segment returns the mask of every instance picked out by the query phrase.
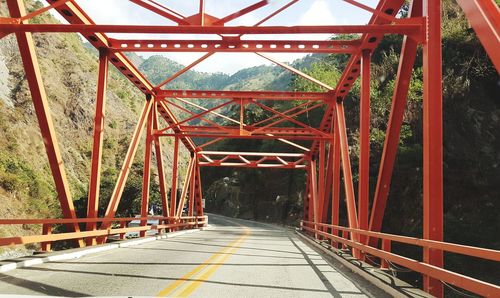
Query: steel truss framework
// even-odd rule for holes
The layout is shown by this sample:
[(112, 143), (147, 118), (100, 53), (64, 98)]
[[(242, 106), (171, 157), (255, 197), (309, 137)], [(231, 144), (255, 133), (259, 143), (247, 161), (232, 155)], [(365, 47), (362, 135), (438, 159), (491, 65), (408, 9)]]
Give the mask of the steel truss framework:
[[(446, 270), (443, 263), (444, 251), (500, 262), (500, 251), (443, 242), (442, 99), (441, 8), (438, 0), (413, 0), (407, 19), (396, 17), (404, 0), (382, 0), (374, 9), (354, 0), (341, 0), (373, 14), (368, 25), (317, 26), (261, 26), (267, 21), (299, 1), (291, 0), (254, 25), (237, 27), (226, 25), (231, 21), (267, 5), (268, 1), (260, 1), (220, 18), (205, 13), (205, 2), (200, 0), (199, 11), (191, 16), (185, 16), (153, 0), (130, 0), (140, 9), (146, 9), (178, 25), (154, 26), (96, 24), (74, 0), (48, 0), (49, 6), (27, 14), (22, 0), (7, 0), (10, 16), (0, 19), (0, 39), (15, 33), (64, 218), (60, 220), (0, 220), (0, 224), (43, 224), (43, 235), (0, 238), (0, 245), (13, 245), (40, 242), (44, 250), (50, 250), (51, 241), (75, 238), (80, 246), (101, 243), (111, 234), (121, 235), (130, 230), (140, 231), (142, 237), (151, 227), (147, 226), (151, 162), (155, 160), (158, 171), (163, 215), (157, 228), (170, 230), (197, 227), (207, 223), (203, 214), (200, 167), (207, 166), (302, 169), (307, 172), (302, 229), (318, 238), (331, 240), (332, 246), (342, 245), (352, 250), (353, 256), (364, 261), (367, 254), (380, 258), (383, 265), (390, 261), (421, 273), (424, 277), (424, 289), (435, 296), (443, 296), (443, 282), (486, 296), (500, 296), (500, 287)], [(37, 60), (32, 33), (80, 32), (99, 52), (99, 66), (88, 199), (87, 218), (77, 220)], [(423, 48), (424, 87), (423, 94), (423, 239), (380, 233), (391, 180), (411, 75), (419, 45)], [(166, 85), (214, 54), (225, 52), (245, 52), (254, 53), (323, 88), (323, 92), (220, 91), (214, 90), (170, 90)], [(106, 90), (109, 63), (113, 65), (144, 94), (145, 100), (114, 190), (104, 217), (97, 219), (106, 101)], [(404, 36), (386, 136), (376, 187), (370, 209), (369, 176), (370, 128), (370, 73), (371, 55), (386, 34), (399, 34)], [(267, 56), (266, 52), (349, 54), (350, 58), (337, 86), (329, 86), (288, 65)], [(204, 52), (203, 56), (155, 87), (123, 54), (129, 52)], [(498, 8), (492, 0), (458, 0), (494, 64), (500, 70), (499, 40), (500, 16)], [(140, 228), (125, 228), (130, 218), (114, 218), (143, 132), (146, 136)], [(361, 81), (359, 183), (356, 197), (352, 175), (343, 102), (358, 77)], [(227, 138), (252, 139), (273, 139), (288, 144), (300, 153), (206, 151), (206, 147)], [(165, 136), (174, 138), (171, 190), (178, 190), (178, 155), (181, 142), (192, 155), (180, 193), (172, 191), (169, 199), (161, 141)], [(358, 34), (359, 38), (352, 40), (266, 40), (241, 38), (247, 34), (258, 36), (295, 33), (347, 33)], [(117, 39), (107, 37), (108, 33), (181, 34), (196, 34), (219, 37), (194, 40), (168, 39)], [(414, 260), (392, 253), (389, 248), (392, 241), (423, 247), (423, 261)], [(53, 9), (67, 20), (68, 24), (29, 24), (31, 18)], [(313, 109), (322, 109), (326, 111), (318, 128), (301, 122), (296, 117)], [(269, 115), (268, 119), (255, 123), (245, 123), (244, 111), (250, 104)], [(339, 227), (339, 203), (341, 186), (345, 191), (348, 227)], [(288, 100), (300, 103), (287, 111), (279, 111), (269, 106), (269, 102)], [(235, 120), (224, 113), (230, 105), (240, 108), (240, 118)], [(68, 233), (51, 234), (52, 224), (67, 224)], [(208, 109), (199, 102), (216, 100), (216, 105)], [(207, 140), (201, 144), (194, 142), (193, 137)], [(80, 231), (79, 223), (86, 223), (86, 231)], [(113, 222), (120, 222), (120, 228), (110, 228)], [(187, 214), (182, 213), (187, 203)], [(180, 120), (179, 114), (188, 116)]]

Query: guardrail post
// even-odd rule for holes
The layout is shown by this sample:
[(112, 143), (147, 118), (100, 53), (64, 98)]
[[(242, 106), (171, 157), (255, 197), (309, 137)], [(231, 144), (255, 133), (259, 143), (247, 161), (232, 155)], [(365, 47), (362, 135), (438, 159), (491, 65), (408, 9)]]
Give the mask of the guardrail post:
[[(391, 252), (391, 240), (386, 239), (382, 239), (382, 250), (387, 252)], [(380, 267), (382, 269), (389, 269), (389, 264), (387, 260), (381, 258), (381, 262)]]
[[(120, 228), (126, 228), (126, 221), (121, 221), (120, 224)], [(120, 233), (119, 235), (119, 239), (121, 239), (121, 240), (125, 239), (125, 233)]]
[[(42, 234), (45, 235), (51, 235), (52, 229), (52, 224), (43, 224), (42, 230)], [(42, 242), (41, 245), (41, 250), (45, 252), (51, 251), (51, 247), (52, 241), (47, 241), (49, 242)]]

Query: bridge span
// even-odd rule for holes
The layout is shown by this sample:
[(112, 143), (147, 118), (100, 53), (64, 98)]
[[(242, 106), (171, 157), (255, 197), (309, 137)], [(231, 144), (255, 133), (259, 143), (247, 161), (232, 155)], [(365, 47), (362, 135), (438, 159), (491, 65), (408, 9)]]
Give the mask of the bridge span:
[(293, 230), (266, 224), (227, 218), (210, 214), (210, 226), (202, 231), (184, 234), (177, 237), (164, 239), (88, 255), (81, 258), (65, 261), (56, 261), (6, 272), (0, 276), (0, 294), (71, 296), (117, 296), (210, 297), (366, 297), (383, 295), (381, 291), (376, 289), (361, 280), (350, 277), (342, 270), (338, 269), (300, 239)]

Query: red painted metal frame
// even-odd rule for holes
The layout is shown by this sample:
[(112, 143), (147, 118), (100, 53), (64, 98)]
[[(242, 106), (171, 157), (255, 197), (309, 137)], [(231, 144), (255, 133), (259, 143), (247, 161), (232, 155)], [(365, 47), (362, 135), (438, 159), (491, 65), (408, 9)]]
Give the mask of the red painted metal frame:
[[(372, 25), (343, 25), (321, 26), (269, 26), (261, 27), (239, 26), (232, 27), (228, 26), (221, 27), (199, 26), (169, 26), (147, 25), (109, 25), (87, 24), (26, 24), (22, 25), (14, 23), (0, 23), (0, 31), (12, 33), (72, 33), (91, 34), (96, 32), (113, 33), (166, 34), (216, 34), (233, 35), (256, 34), (263, 35), (286, 34), (354, 34), (361, 33), (384, 34), (399, 34), (408, 35), (421, 34), (422, 26), (421, 20), (415, 20), (415, 23)], [(319, 49), (312, 48), (309, 52), (314, 52)]]
[[(102, 154), (104, 135), (104, 127), (106, 98), (106, 92), (108, 73), (108, 55), (107, 50), (100, 50), (99, 61), (99, 68), (97, 88), (96, 105), (94, 120), (93, 145), (91, 160), (91, 173), (90, 177), (87, 207), (87, 218), (94, 218), (98, 217), (99, 198)], [(96, 229), (96, 223), (88, 223), (86, 229), (87, 231)], [(86, 239), (88, 245), (96, 245), (95, 238)]]
[[(392, 99), (392, 103), (380, 165), (378, 176), (372, 207), (369, 229), (373, 231), (380, 231), (389, 192), (391, 179), (400, 136), (400, 131), (406, 106), (407, 99), (413, 67), (417, 54), (418, 42), (408, 37), (404, 37), (394, 91)], [(422, 5), (421, 1), (413, 1), (410, 10), (411, 16), (422, 16)], [(376, 244), (374, 239), (372, 245)]]
[[(359, 228), (363, 230), (368, 230), (368, 224), (369, 192), (369, 180), (370, 136), (370, 98), (371, 68), (371, 54), (369, 50), (362, 51), (361, 68), (361, 82), (360, 115), (360, 136), (359, 145), (360, 149), (359, 158), (359, 172), (358, 195), (358, 220)], [(366, 244), (367, 240), (364, 236), (361, 235), (360, 242)]]
[[(149, 207), (149, 190), (153, 145), (158, 171), (163, 214), (158, 229), (192, 228), (206, 224), (206, 217), (182, 217), (184, 204), (188, 200), (188, 215), (203, 216), (200, 166), (303, 169), (307, 172), (303, 229), (322, 239), (330, 239), (333, 246), (351, 247), (354, 257), (361, 259), (366, 255), (379, 256), (388, 267), (391, 261), (424, 274), (424, 289), (435, 296), (443, 296), (443, 281), (480, 294), (498, 293), (499, 288), (443, 269), (443, 250), (499, 261), (500, 252), (440, 242), (443, 238), (442, 104), (441, 33), (440, 1), (426, 0), (413, 0), (409, 18), (401, 19), (396, 16), (404, 0), (382, 0), (374, 9), (355, 0), (342, 0), (372, 14), (368, 25), (314, 26), (259, 26), (300, 0), (291, 0), (252, 26), (225, 26), (228, 22), (267, 5), (268, 1), (259, 1), (219, 19), (205, 12), (205, 2), (201, 0), (197, 14), (185, 16), (154, 0), (130, 0), (139, 7), (163, 17), (178, 26), (110, 25), (96, 24), (75, 2), (66, 0), (48, 0), (49, 6), (27, 14), (21, 0), (7, 0), (11, 18), (0, 18), (0, 39), (12, 33), (16, 35), (62, 210), (65, 220), (0, 220), (0, 224), (41, 223), (43, 236), (0, 238), (0, 245), (42, 242), (42, 249), (50, 249), (51, 241), (86, 238), (89, 245), (105, 241), (108, 235), (116, 233), (122, 237), (126, 231), (139, 231), (142, 237), (151, 227), (145, 226)], [(37, 62), (31, 32), (79, 32), (100, 52), (87, 217), (81, 220), (76, 217)], [(423, 168), (423, 239), (378, 233), (382, 225), (416, 51), (419, 45), (423, 46), (424, 95), (423, 100), (424, 149)], [(204, 90), (163, 90), (164, 86), (218, 52), (251, 52), (323, 88), (326, 92), (236, 91)], [(97, 220), (107, 74), (108, 63), (112, 64), (136, 86), (147, 98), (141, 113), (104, 218)], [(404, 37), (386, 136), (369, 223), (370, 93), (370, 56), (386, 34), (400, 34)], [(266, 52), (331, 53), (351, 54), (337, 86), (330, 86), (289, 65), (267, 56)], [(129, 52), (202, 52), (201, 57), (154, 87), (122, 53)], [(498, 7), (490, 0), (458, 0), (495, 66), (499, 69), (500, 57), (497, 52), (500, 18)], [(140, 227), (126, 228), (127, 219), (114, 218), (144, 128), (146, 133)], [(355, 196), (343, 102), (358, 76), (361, 76), (359, 178), (357, 202)], [(249, 152), (203, 151), (206, 147), (227, 138), (279, 140), (305, 152), (296, 154)], [(276, 40), (241, 38), (244, 34), (264, 35), (326, 33), (331, 34), (360, 33), (362, 37), (352, 40)], [(109, 39), (105, 33), (138, 33), (199, 34), (201, 39)], [(169, 204), (160, 139), (166, 135), (174, 138), (171, 192)], [(391, 240), (423, 247), (423, 263), (390, 252)], [(179, 144), (183, 143), (192, 156), (180, 195), (177, 199)], [(27, 24), (30, 19), (51, 9), (58, 11), (70, 24)], [(320, 127), (313, 127), (299, 121), (296, 117), (319, 107), (326, 107)], [(256, 123), (245, 122), (244, 111), (250, 103), (273, 115)], [(348, 227), (339, 227), (341, 187), (345, 193)], [(275, 110), (268, 101), (298, 101), (297, 106), (284, 111)], [(239, 105), (240, 119), (232, 119), (221, 109), (230, 104)], [(50, 226), (55, 223), (65, 223), (73, 232), (53, 235)], [(208, 109), (192, 100), (227, 100), (223, 104)], [(180, 121), (171, 108), (191, 115)], [(202, 120), (209, 125), (189, 125), (190, 120)], [(205, 143), (195, 143), (190, 137), (207, 138)], [(87, 231), (80, 233), (78, 223), (86, 223)], [(110, 229), (111, 222), (120, 222), (120, 229)], [(219, 124), (211, 114), (231, 123)], [(285, 121), (298, 127), (276, 126)], [(203, 111), (193, 113), (187, 106)], [(382, 251), (376, 247), (382, 238)], [(290, 140), (299, 140), (309, 144), (295, 143)], [(165, 126), (161, 126), (158, 117), (164, 120)]]
[(173, 98), (178, 97), (186, 99), (192, 98), (199, 99), (243, 99), (266, 100), (286, 100), (321, 101), (328, 101), (331, 97), (327, 92), (301, 92), (279, 91), (240, 91), (226, 90), (222, 91), (212, 90), (160, 90), (156, 92), (158, 98)]
[[(428, 34), (423, 46), (423, 151), (423, 238), (438, 241), (443, 241), (443, 139), (442, 106), (442, 58), (441, 35), (441, 2), (427, 0), (423, 2), (423, 15), (427, 18)], [(435, 267), (444, 267), (443, 250), (424, 248), (423, 261)], [(443, 285), (440, 280), (424, 274), (424, 290), (438, 297), (443, 296)]]
[(497, 47), (500, 43), (500, 9), (494, 0), (456, 0), (459, 5), (460, 5), (490, 58), (499, 73), (500, 73), (500, 52)]
[(251, 53), (258, 52), (293, 53), (309, 53), (313, 51), (316, 53), (324, 53), (351, 54), (359, 50), (360, 44), (360, 40), (333, 40), (329, 41), (319, 40), (275, 40), (271, 41), (265, 40), (255, 40), (243, 39), (232, 37), (223, 37), (223, 40), (152, 40), (110, 39), (110, 50), (118, 52), (208, 52), (205, 56), (210, 56), (217, 52), (247, 52)]
[(305, 169), (309, 158), (307, 155), (298, 153), (274, 153), (252, 152), (233, 152), (211, 151), (200, 151), (196, 153), (197, 157), (197, 162), (199, 166), (218, 167), (236, 167), (259, 168), (271, 168), (294, 169)]

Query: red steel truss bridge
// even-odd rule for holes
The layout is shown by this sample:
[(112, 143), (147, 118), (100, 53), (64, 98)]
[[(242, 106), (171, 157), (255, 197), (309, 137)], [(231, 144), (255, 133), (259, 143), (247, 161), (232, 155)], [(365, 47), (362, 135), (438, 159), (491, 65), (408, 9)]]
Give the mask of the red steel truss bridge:
[[(164, 18), (168, 25), (97, 24), (75, 0), (48, 0), (48, 6), (28, 13), (22, 0), (6, 0), (10, 15), (0, 17), (0, 38), (15, 35), (62, 211), (63, 219), (0, 219), (0, 225), (41, 225), (40, 235), (0, 238), (0, 247), (40, 243), (42, 251), (50, 251), (53, 241), (72, 240), (82, 249), (86, 246), (104, 247), (109, 239), (134, 232), (148, 240), (148, 231), (155, 229), (161, 236), (206, 227), (208, 220), (203, 208), (201, 167), (279, 168), (306, 171), (303, 218), (299, 229), (309, 238), (329, 243), (332, 249), (342, 248), (353, 259), (387, 267), (389, 263), (423, 275), (423, 290), (433, 296), (442, 297), (446, 286), (483, 296), (500, 297), (500, 286), (446, 269), (443, 254), (458, 254), (500, 263), (500, 251), (443, 242), (443, 154), (441, 0), (411, 0), (407, 17), (398, 15), (405, 0), (380, 0), (374, 8), (356, 0), (340, 0), (372, 15), (366, 25), (266, 26), (265, 22), (282, 13), (301, 0), (284, 1), (262, 20), (247, 26), (232, 26), (228, 23), (269, 5), (269, 1), (255, 1), (247, 6), (232, 0), (234, 12), (225, 16), (215, 16), (205, 12), (206, 1), (200, 0), (198, 12), (188, 17), (163, 3), (176, 1), (130, 0), (137, 10), (147, 10)], [(33, 34), (49, 34), (78, 33), (99, 51), (99, 59), (87, 215), (77, 219), (38, 62)], [(423, 214), (422, 239), (381, 232), (411, 78), (419, 46), (423, 49), (423, 168)], [(169, 83), (211, 56), (230, 52), (255, 54), (321, 87), (321, 92), (195, 90), (170, 90)], [(113, 66), (144, 94), (142, 108), (104, 217), (98, 217), (101, 164), (105, 126), (106, 91), (109, 65)], [(387, 34), (403, 36), (399, 63), (381, 161), (373, 197), (369, 194), (371, 56)], [(193, 242), (190, 247), (214, 242), (214, 237), (233, 237), (216, 253), (186, 275), (193, 268), (178, 271), (178, 277), (159, 281), (168, 286), (157, 295), (170, 295), (184, 283), (192, 282), (176, 293), (181, 296), (195, 294), (203, 288), (205, 295), (215, 286), (224, 287), (224, 283), (209, 280), (221, 264), (231, 277), (237, 276), (240, 267), (223, 266), (229, 255), (236, 259), (238, 250), (247, 251), (251, 233), (261, 235), (253, 240), (265, 242), (262, 229), (243, 222), (235, 222), (234, 230), (224, 229)], [(457, 0), (497, 70), (500, 69), (499, 33), (500, 13), (494, 0)], [(316, 53), (349, 55), (348, 62), (338, 82), (331, 86), (271, 57), (267, 53)], [(150, 82), (126, 56), (126, 52), (203, 52), (201, 57), (157, 85)], [(131, 167), (141, 140), (145, 140), (141, 218), (117, 218), (115, 214), (120, 203)], [(344, 108), (344, 101), (359, 78), (360, 82), (360, 151), (358, 192), (354, 188)], [(208, 146), (226, 139), (270, 139), (285, 143), (296, 153), (211, 151)], [(162, 204), (162, 216), (148, 217), (151, 167), (157, 167)], [(178, 161), (180, 145), (190, 152), (190, 159), (183, 185), (178, 185)], [(411, 245), (422, 250), (422, 258), (414, 259), (390, 251), (392, 243)], [(52, 24), (30, 22), (35, 17), (50, 10), (59, 13), (67, 22)], [(272, 115), (263, 121), (250, 123), (244, 119), (245, 110), (251, 106)], [(312, 110), (324, 110), (320, 124), (316, 128), (296, 118)], [(161, 155), (164, 138), (173, 138), (174, 161), (167, 165)], [(351, 34), (355, 39), (316, 40), (305, 37), (313, 34)], [(289, 110), (280, 111), (268, 105), (271, 101), (291, 101), (299, 103)], [(65, 273), (54, 285), (43, 287), (63, 295), (79, 295), (77, 289), (58, 291), (58, 283), (71, 273)], [(51, 233), (54, 224), (66, 224), (67, 233)], [(37, 283), (33, 274), (25, 280), (11, 283), (7, 286)], [(227, 113), (229, 107), (240, 109), (240, 118), (231, 118)], [(345, 194), (347, 210), (339, 210), (340, 192)], [(292, 288), (269, 285), (267, 291), (286, 291)], [(339, 226), (339, 217), (343, 212), (348, 219), (348, 226)], [(172, 181), (165, 181), (165, 167), (172, 167)], [(170, 38), (133, 38), (139, 34), (143, 37), (161, 34)], [(311, 290), (311, 296), (328, 293), (319, 288)], [(282, 35), (295, 36), (287, 40), (268, 38)], [(8, 280), (14, 276), (0, 280), (0, 291)], [(126, 224), (133, 220), (141, 222), (135, 227)], [(147, 225), (149, 219), (158, 220), (156, 225)], [(237, 295), (227, 286), (226, 295)], [(182, 190), (168, 195), (168, 188)], [(214, 221), (231, 222), (214, 216)], [(269, 292), (272, 297), (286, 292)], [(173, 253), (182, 261), (182, 252)], [(290, 239), (297, 249), (304, 249)], [(219, 263), (209, 263), (219, 256)], [(72, 266), (80, 266), (76, 260)]]

